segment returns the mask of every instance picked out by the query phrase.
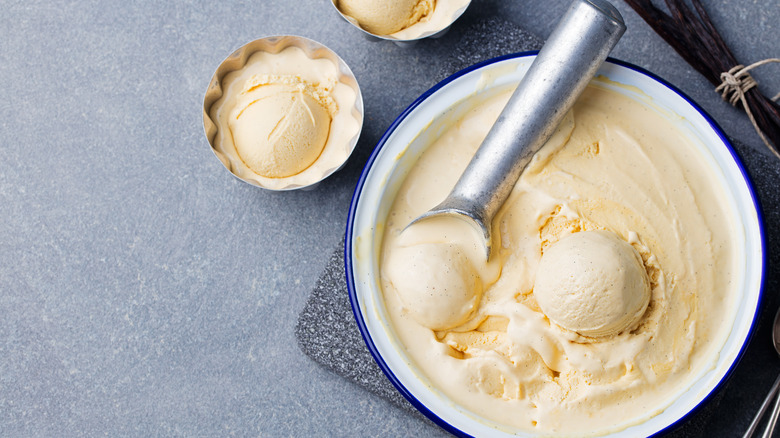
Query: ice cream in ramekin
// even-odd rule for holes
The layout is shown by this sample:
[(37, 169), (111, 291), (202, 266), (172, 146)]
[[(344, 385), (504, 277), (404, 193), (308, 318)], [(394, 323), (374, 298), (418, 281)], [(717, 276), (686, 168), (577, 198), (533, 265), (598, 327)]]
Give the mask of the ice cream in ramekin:
[(379, 365), (412, 404), (450, 432), (472, 436), (649, 436), (669, 427), (691, 412), (722, 383), (744, 348), (756, 316), (761, 287), (763, 246), (755, 198), (723, 135), (699, 109), (666, 84), (634, 68), (607, 62), (545, 147), (533, 159), (492, 224), (495, 254), (486, 263), (482, 243), (471, 239), (459, 220), (439, 221), (425, 230), (408, 224), (447, 195), (511, 93), (511, 78), (520, 78), (531, 61), (523, 55), (460, 72), (414, 103), (378, 146), (358, 184), (347, 229), (347, 280), (358, 326)]
[(468, 7), (470, 0), (331, 0), (333, 4), (342, 17), (370, 37), (403, 43), (410, 42), (429, 37), (437, 37), (443, 35), (449, 27)]
[(229, 56), (216, 71), (204, 101), (204, 123), (207, 137), (216, 155), (231, 172), (245, 182), (270, 190), (287, 190), (311, 187), (341, 167), (354, 149), (361, 130), (363, 117), (362, 97), (354, 76), (344, 62), (334, 53), (320, 44), (301, 37), (281, 36), (264, 38), (250, 42)]

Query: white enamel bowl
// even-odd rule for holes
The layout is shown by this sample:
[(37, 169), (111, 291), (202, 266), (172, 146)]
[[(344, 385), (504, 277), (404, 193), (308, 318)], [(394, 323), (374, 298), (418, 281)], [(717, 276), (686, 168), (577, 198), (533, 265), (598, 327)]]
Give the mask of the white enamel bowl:
[[(419, 98), (397, 118), (380, 141), (362, 173), (351, 204), (347, 228), (345, 256), (347, 281), (352, 308), (359, 328), (373, 357), (390, 380), (405, 397), (424, 414), (445, 429), (459, 436), (531, 436), (519, 431), (506, 429), (461, 408), (429, 384), (406, 355), (389, 324), (379, 283), (379, 257), (384, 222), (396, 192), (407, 171), (430, 140), (458, 115), (459, 105), (467, 99), (477, 99), (517, 83), (535, 58), (535, 53), (523, 53), (494, 59), (463, 70), (438, 84)], [(755, 195), (744, 169), (723, 132), (707, 114), (679, 90), (657, 77), (637, 67), (609, 59), (598, 72), (597, 80), (615, 90), (674, 115), (679, 129), (685, 134), (700, 138), (703, 156), (725, 189), (723, 193), (738, 226), (744, 234), (738, 256), (744, 262), (734, 279), (741, 294), (732, 330), (712, 368), (698, 373), (688, 388), (681, 388), (680, 393), (670, 395), (674, 400), (663, 412), (629, 428), (607, 435), (613, 437), (651, 436), (672, 429), (704, 403), (727, 379), (744, 351), (757, 320), (764, 269), (764, 247), (762, 223)]]

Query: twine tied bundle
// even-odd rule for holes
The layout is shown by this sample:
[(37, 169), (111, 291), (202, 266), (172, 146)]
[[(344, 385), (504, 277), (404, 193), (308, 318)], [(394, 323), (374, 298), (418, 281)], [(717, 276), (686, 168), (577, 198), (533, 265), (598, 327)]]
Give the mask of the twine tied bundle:
[(625, 0), (637, 13), (693, 67), (708, 79), (723, 98), (735, 106), (741, 105), (762, 140), (773, 154), (779, 158), (778, 147), (780, 143), (780, 107), (775, 101), (780, 97), (780, 93), (770, 99), (758, 90), (756, 81), (749, 73), (752, 69), (772, 63), (780, 63), (780, 59), (772, 58), (757, 62), (746, 67), (738, 62), (715, 28), (699, 0), (691, 0), (692, 9), (682, 0), (666, 0), (668, 14), (653, 4), (651, 0)]

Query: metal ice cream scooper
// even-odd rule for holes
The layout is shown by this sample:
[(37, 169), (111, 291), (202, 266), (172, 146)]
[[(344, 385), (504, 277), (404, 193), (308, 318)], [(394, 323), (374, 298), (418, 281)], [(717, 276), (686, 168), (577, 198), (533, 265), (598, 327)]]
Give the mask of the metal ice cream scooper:
[(516, 89), (474, 156), (445, 200), (412, 222), (410, 226), (423, 219), (444, 215), (462, 218), (476, 225), (483, 233), (487, 259), (491, 254), (491, 223), (494, 216), (508, 197), (513, 187), (536, 152), (548, 141), (626, 29), (622, 17), (612, 4), (604, 0), (575, 0), (552, 33)]

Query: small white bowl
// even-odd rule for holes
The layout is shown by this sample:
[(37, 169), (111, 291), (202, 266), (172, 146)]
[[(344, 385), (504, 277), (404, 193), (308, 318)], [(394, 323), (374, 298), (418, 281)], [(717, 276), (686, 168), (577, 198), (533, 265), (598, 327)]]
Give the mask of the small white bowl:
[[(533, 61), (536, 53), (523, 53), (494, 59), (463, 70), (439, 83), (420, 97), (396, 119), (377, 145), (362, 174), (353, 197), (347, 225), (345, 259), (348, 290), (357, 324), (371, 353), (388, 378), (407, 399), (424, 414), (445, 429), (459, 436), (531, 436), (526, 433), (504, 429), (467, 411), (427, 384), (405, 353), (390, 326), (379, 281), (379, 258), (385, 219), (395, 194), (407, 171), (435, 134), (436, 121), (447, 116), (447, 111), (464, 99), (490, 88), (518, 82)], [(744, 237), (738, 256), (744, 262), (734, 279), (741, 292), (733, 328), (718, 356), (712, 358), (713, 368), (701, 371), (678, 396), (670, 395), (671, 402), (661, 413), (633, 426), (607, 435), (611, 437), (630, 437), (649, 436), (675, 427), (716, 392), (733, 370), (744, 351), (756, 324), (764, 272), (765, 255), (762, 223), (755, 195), (745, 171), (723, 132), (705, 112), (680, 91), (663, 80), (640, 68), (620, 61), (608, 60), (597, 74), (622, 86), (614, 89), (637, 100), (649, 96), (654, 105), (680, 117), (678, 128), (701, 139), (702, 155), (726, 190), (722, 193)], [(480, 79), (486, 76), (495, 79), (487, 85)]]
[[(226, 58), (215, 71), (204, 97), (203, 112), (203, 121), (206, 137), (214, 153), (228, 171), (241, 180), (254, 186), (273, 191), (308, 190), (315, 188), (320, 181), (342, 168), (354, 150), (362, 129), (364, 107), (360, 88), (354, 75), (348, 66), (335, 52), (318, 42), (300, 36), (271, 36), (252, 41), (242, 46)], [(232, 145), (222, 145), (217, 141), (218, 125), (210, 116), (212, 108), (223, 95), (223, 80), (229, 73), (242, 70), (255, 53), (277, 54), (290, 47), (295, 47), (302, 50), (306, 57), (312, 61), (324, 59), (333, 64), (337, 71), (337, 81), (352, 90), (354, 94), (354, 101), (349, 108), (339, 108), (341, 120), (350, 120), (339, 125), (351, 135), (342, 142), (334, 143), (328, 142), (320, 157), (310, 166), (298, 174), (282, 178), (267, 178), (256, 174), (244, 164)], [(337, 127), (331, 125), (332, 130)]]
[[(447, 16), (440, 16), (436, 15), (435, 21), (421, 22), (395, 33), (388, 35), (383, 35), (372, 33), (363, 28), (355, 18), (345, 14), (338, 8), (338, 0), (331, 0), (331, 3), (340, 16), (361, 32), (366, 38), (372, 41), (391, 41), (402, 47), (412, 45), (418, 41), (425, 38), (438, 38), (444, 35), (448, 31), (450, 26), (465, 12), (472, 0), (438, 0), (437, 5), (445, 2), (454, 6), (438, 10)], [(435, 9), (434, 14), (437, 13)]]

